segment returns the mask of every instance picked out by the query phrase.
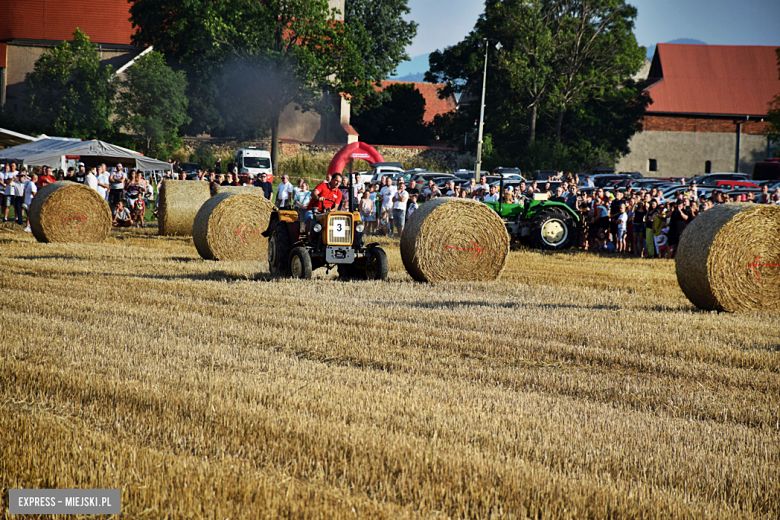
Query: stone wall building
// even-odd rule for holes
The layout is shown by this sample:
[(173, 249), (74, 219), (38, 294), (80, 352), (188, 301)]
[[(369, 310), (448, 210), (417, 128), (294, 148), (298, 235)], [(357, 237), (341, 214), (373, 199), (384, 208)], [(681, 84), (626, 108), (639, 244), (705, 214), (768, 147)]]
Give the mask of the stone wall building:
[[(135, 32), (129, 19), (129, 4), (127, 0), (3, 0), (0, 4), (0, 17), (3, 21), (0, 25), (0, 109), (19, 114), (24, 111), (26, 85), (25, 76), (33, 71), (35, 63), (42, 54), (61, 42), (70, 40), (75, 29), (79, 28), (88, 35), (92, 43), (97, 43), (103, 65), (111, 64), (117, 70), (140, 54), (144, 49), (131, 44), (131, 36)], [(303, 113), (288, 105), (282, 114), (280, 124), (280, 137), (294, 140), (340, 143), (347, 143), (350, 132), (355, 133), (349, 126), (350, 110), (349, 103), (337, 94), (325, 94), (333, 104), (335, 110), (324, 117), (312, 112)], [(329, 0), (330, 7), (338, 9), (342, 13), (338, 18), (343, 20), (345, 0)]]
[(643, 123), (644, 130), (634, 135), (630, 142), (631, 151), (616, 164), (617, 171), (637, 171), (648, 177), (689, 177), (705, 173), (738, 171), (751, 174), (755, 163), (764, 160), (769, 152), (766, 117), (772, 100), (780, 93), (780, 82), (775, 47), (761, 46), (735, 46), (658, 44), (648, 76), (648, 90), (653, 102), (648, 108)]

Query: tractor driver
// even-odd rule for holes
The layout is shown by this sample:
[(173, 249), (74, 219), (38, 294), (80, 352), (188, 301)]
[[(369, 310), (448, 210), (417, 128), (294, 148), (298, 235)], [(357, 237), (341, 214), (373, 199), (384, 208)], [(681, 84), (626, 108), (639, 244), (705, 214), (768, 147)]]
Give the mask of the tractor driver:
[(339, 188), (342, 182), (342, 175), (336, 172), (331, 178), (329, 182), (322, 182), (313, 190), (310, 203), (304, 216), (305, 222), (308, 228), (308, 223), (313, 217), (313, 211), (316, 209), (330, 210), (339, 207), (342, 197), (342, 193)]

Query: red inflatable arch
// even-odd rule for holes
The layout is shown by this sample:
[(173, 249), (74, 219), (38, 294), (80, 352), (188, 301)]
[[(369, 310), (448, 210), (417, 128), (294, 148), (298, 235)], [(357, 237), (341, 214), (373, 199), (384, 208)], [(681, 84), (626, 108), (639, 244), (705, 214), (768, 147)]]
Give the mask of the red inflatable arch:
[(380, 162), (385, 162), (382, 156), (374, 147), (362, 142), (356, 142), (346, 146), (336, 153), (329, 165), (328, 170), (328, 174), (341, 173), (348, 162), (353, 159), (364, 159), (371, 163)]

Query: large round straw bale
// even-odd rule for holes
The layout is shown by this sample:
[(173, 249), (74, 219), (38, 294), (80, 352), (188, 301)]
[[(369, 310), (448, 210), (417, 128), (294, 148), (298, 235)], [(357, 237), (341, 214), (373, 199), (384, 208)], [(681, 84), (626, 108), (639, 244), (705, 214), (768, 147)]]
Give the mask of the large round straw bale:
[(676, 272), (679, 285), (690, 301), (700, 309), (732, 312), (750, 310), (780, 310), (780, 207), (747, 203), (720, 204), (696, 217), (687, 227), (681, 236), (676, 256)]
[(195, 216), (200, 208), (211, 197), (209, 183), (202, 181), (187, 181), (165, 180), (161, 185), (158, 201), (159, 235), (171, 235), (188, 236), (192, 235), (193, 224)]
[(193, 241), (202, 258), (217, 260), (265, 260), (267, 256), (267, 239), (260, 234), (267, 229), (273, 209), (272, 203), (265, 198), (261, 193), (222, 193), (214, 196), (204, 203), (194, 219), (193, 234)]
[(263, 192), (261, 188), (253, 186), (215, 186), (212, 190), (212, 196), (222, 193), (258, 193), (262, 194)]
[(59, 242), (82, 243), (103, 241), (110, 231), (112, 224), (112, 215), (108, 203), (94, 190), (88, 186), (67, 181), (59, 181), (41, 188), (33, 199), (29, 209), (29, 222), (33, 234), (39, 242)]
[(415, 280), (432, 282), (448, 280), (496, 280), (506, 264), (510, 241), (503, 222), (495, 212), (486, 205), (472, 200), (445, 197), (424, 203), (412, 214), (404, 229), (400, 244), (402, 260), (407, 271)]

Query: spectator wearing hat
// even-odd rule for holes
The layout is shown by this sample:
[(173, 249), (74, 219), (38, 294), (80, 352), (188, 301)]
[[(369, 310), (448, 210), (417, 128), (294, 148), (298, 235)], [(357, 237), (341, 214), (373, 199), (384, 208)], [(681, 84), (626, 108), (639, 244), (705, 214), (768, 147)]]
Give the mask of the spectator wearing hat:
[(84, 184), (86, 180), (87, 173), (85, 165), (82, 161), (78, 163), (78, 168), (75, 173), (74, 182)]

